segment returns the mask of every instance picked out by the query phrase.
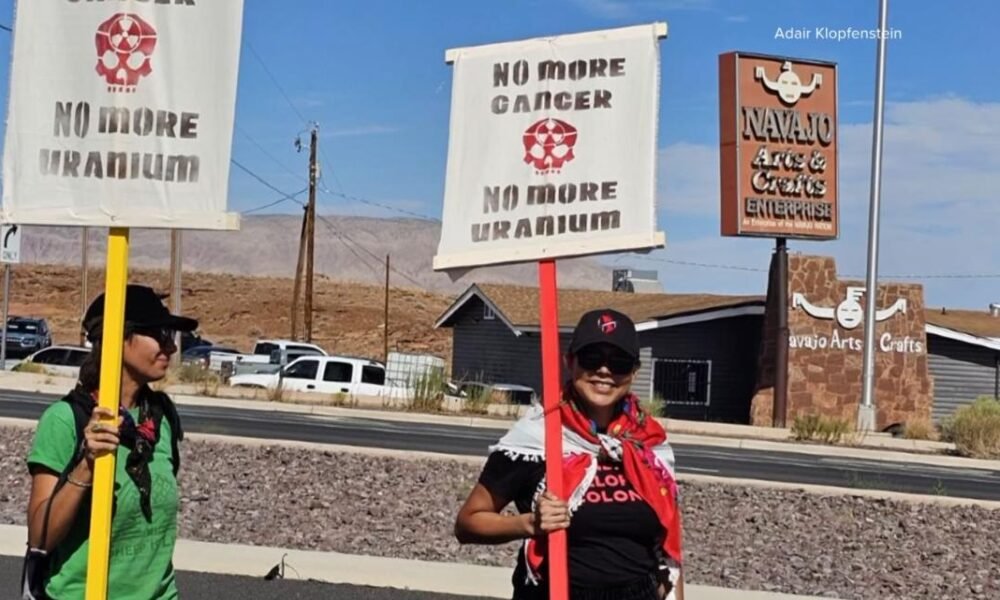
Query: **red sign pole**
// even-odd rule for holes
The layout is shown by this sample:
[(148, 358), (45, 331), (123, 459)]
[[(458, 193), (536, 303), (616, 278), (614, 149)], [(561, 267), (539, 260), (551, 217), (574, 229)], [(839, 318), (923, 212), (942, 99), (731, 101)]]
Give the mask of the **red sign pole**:
[[(543, 404), (545, 411), (545, 450), (547, 487), (563, 500), (562, 444), (562, 426), (559, 404), (561, 400), (561, 360), (559, 342), (558, 300), (556, 264), (554, 258), (539, 261), (541, 348), (543, 375)], [(550, 600), (568, 600), (567, 538), (565, 529), (548, 535), (548, 578), (550, 589)]]

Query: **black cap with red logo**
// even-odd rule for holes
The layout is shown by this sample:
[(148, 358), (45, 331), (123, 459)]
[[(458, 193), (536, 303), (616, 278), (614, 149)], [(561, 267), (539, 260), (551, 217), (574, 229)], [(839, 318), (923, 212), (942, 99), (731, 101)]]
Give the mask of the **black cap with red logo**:
[(638, 360), (640, 354), (638, 337), (634, 322), (627, 315), (612, 309), (598, 309), (587, 313), (582, 316), (575, 329), (569, 348), (569, 353), (575, 355), (584, 347), (595, 344), (609, 344), (623, 351), (633, 358)]

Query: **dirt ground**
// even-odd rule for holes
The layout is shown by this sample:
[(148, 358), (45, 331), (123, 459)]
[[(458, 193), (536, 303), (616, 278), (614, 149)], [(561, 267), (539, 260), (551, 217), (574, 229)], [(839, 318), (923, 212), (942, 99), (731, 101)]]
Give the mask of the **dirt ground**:
[[(293, 279), (235, 276), (222, 274), (185, 272), (183, 279), (182, 313), (200, 320), (200, 334), (216, 344), (234, 345), (240, 350), (249, 351), (257, 338), (288, 338), (290, 334), (290, 310), (293, 286)], [(384, 287), (342, 282), (318, 275), (315, 279), (313, 341), (331, 353), (383, 359)], [(10, 315), (45, 317), (54, 331), (54, 343), (79, 344), (79, 324), (81, 312), (81, 275), (79, 269), (59, 266), (18, 265), (12, 270)], [(452, 297), (411, 289), (392, 288), (390, 292), (389, 350), (433, 354), (451, 362), (451, 330), (433, 330), (433, 324), (452, 302)], [(130, 272), (129, 282), (150, 285), (163, 293), (168, 292), (168, 271), (135, 270)], [(90, 299), (104, 290), (103, 272), (92, 268), (88, 284)], [(304, 327), (300, 315), (299, 326), (300, 337)]]

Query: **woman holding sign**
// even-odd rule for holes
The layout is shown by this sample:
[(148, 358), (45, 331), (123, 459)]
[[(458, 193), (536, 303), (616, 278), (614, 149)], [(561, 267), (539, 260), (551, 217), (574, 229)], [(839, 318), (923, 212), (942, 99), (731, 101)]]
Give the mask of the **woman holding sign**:
[[(634, 323), (625, 315), (609, 308), (584, 314), (574, 332), (566, 360), (569, 374), (562, 401), (564, 490), (549, 490), (545, 484), (544, 416), (541, 407), (532, 407), (494, 447), (476, 485), (458, 514), (455, 531), (460, 543), (497, 544), (524, 539), (513, 578), (515, 600), (542, 600), (550, 597), (546, 577), (546, 534), (567, 528), (570, 599), (575, 600), (655, 600), (667, 597), (683, 600), (680, 517), (673, 468), (673, 455), (661, 425), (642, 410), (630, 387), (639, 366), (639, 345)], [(516, 505), (519, 515), (500, 514), (511, 501)]]
[(93, 347), (74, 390), (48, 408), (39, 420), (34, 443), (27, 460), (32, 479), (28, 511), (29, 552), (25, 565), (25, 598), (83, 599), (85, 595), (90, 517), (90, 497), (96, 457), (117, 452), (113, 517), (111, 527), (108, 597), (117, 600), (167, 600), (177, 598), (172, 558), (176, 536), (178, 499), (176, 475), (179, 467), (178, 441), (183, 437), (175, 408), (166, 394), (153, 391), (148, 384), (165, 378), (171, 355), (177, 351), (173, 338), (175, 331), (192, 331), (198, 326), (194, 319), (171, 315), (152, 288), (132, 285), (127, 288), (125, 302), (125, 335), (122, 358), (120, 416), (116, 426), (101, 420), (111, 416), (110, 410), (96, 406), (100, 377), (104, 295), (97, 298), (88, 309), (83, 324)]

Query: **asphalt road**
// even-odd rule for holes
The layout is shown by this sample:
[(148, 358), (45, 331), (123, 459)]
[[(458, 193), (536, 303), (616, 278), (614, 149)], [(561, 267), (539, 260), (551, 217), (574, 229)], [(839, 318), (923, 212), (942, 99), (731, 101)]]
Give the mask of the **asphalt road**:
[[(779, 452), (680, 444), (674, 444), (679, 472), (796, 483), (875, 489), (924, 494), (934, 494), (1000, 501), (1000, 471), (959, 468)], [(505, 430), (348, 417), (341, 417), (201, 406), (179, 405), (186, 432), (223, 434), (270, 439), (284, 439), (357, 446), (443, 453), (485, 457), (489, 447)], [(0, 416), (35, 419), (56, 396), (0, 390)]]
[[(185, 600), (214, 600), (218, 599), (261, 600), (488, 600), (482, 598), (407, 591), (393, 589), (343, 585), (289, 579), (266, 581), (262, 578), (183, 572), (177, 574), (178, 595)], [(9, 598), (19, 597), (18, 590), (21, 572), (21, 558), (2, 556), (0, 560), (0, 597)], [(286, 575), (293, 576), (286, 569)]]

